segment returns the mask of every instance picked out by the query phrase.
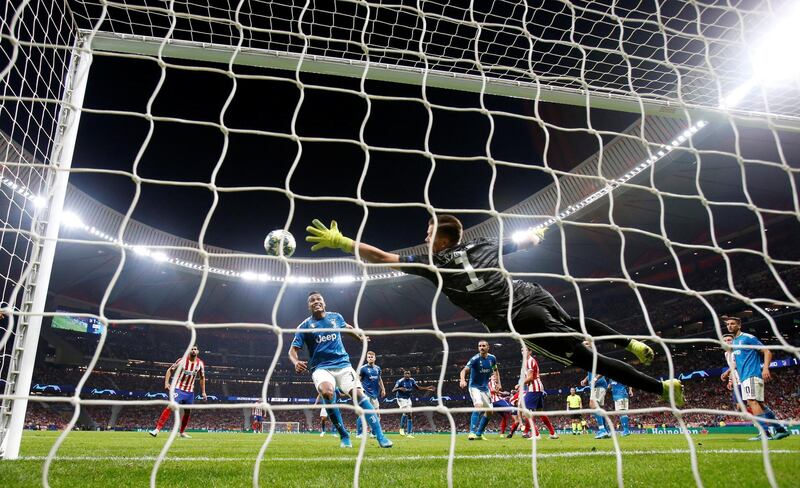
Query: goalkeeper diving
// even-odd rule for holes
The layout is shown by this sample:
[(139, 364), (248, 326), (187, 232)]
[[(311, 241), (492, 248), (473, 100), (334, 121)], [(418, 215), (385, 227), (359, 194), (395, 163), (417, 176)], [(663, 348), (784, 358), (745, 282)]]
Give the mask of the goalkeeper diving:
[[(559, 305), (551, 294), (537, 284), (518, 280), (509, 280), (500, 272), (499, 253), (506, 254), (536, 246), (544, 239), (544, 229), (529, 230), (522, 239), (500, 241), (492, 238), (480, 238), (462, 242), (463, 226), (459, 219), (451, 215), (439, 215), (429, 221), (425, 242), (431, 246), (432, 254), (404, 256), (387, 252), (362, 242), (357, 245), (358, 256), (369, 263), (432, 265), (441, 270), (442, 291), (452, 303), (460, 307), (486, 326), (490, 332), (507, 332), (513, 330), (522, 335), (541, 333), (557, 333), (552, 336), (524, 339), (526, 346), (537, 354), (569, 366), (573, 366), (592, 372), (593, 355), (597, 356), (596, 373), (608, 377), (633, 388), (661, 395), (668, 402), (671, 390), (674, 394), (675, 404), (680, 407), (684, 402), (682, 383), (676, 379), (660, 381), (639, 371), (628, 363), (599, 354), (584, 346), (579, 317), (571, 316)], [(654, 354), (652, 349), (641, 341), (630, 339), (602, 322), (586, 317), (584, 321), (586, 332), (597, 339), (603, 336), (620, 336), (605, 339), (626, 349), (645, 365), (652, 363)], [(337, 249), (353, 254), (356, 250), (355, 242), (341, 233), (334, 220), (328, 228), (316, 218), (307, 229), (307, 241), (313, 243), (312, 252), (325, 248)], [(395, 268), (405, 273), (419, 275), (438, 285), (437, 273), (426, 266), (400, 266)], [(511, 325), (508, 320), (509, 301), (511, 308)]]

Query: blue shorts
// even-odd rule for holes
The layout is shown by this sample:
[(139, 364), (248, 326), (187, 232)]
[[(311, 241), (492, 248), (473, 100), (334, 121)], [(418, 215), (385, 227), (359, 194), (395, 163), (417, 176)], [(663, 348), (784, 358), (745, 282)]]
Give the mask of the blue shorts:
[[(498, 408), (513, 408), (513, 405), (512, 405), (506, 400), (504, 398), (493, 403), (493, 407)], [(516, 409), (512, 409), (514, 410), (505, 410), (500, 412), (501, 415), (507, 413), (516, 414)]]
[(179, 389), (175, 389), (174, 400), (179, 404), (193, 404), (194, 402), (195, 396), (193, 392), (187, 392)]
[(534, 410), (540, 410), (544, 408), (544, 396), (543, 392), (526, 392), (524, 399), (525, 405), (527, 409)]
[(254, 415), (253, 417), (254, 421), (258, 422), (262, 422), (263, 420), (263, 416), (258, 415)]

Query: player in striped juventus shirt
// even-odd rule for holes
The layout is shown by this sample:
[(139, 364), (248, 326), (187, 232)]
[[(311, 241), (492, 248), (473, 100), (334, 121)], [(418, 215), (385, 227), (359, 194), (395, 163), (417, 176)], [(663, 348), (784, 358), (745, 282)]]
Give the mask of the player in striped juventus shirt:
[[(166, 372), (164, 382), (164, 388), (170, 391), (172, 374), (176, 374), (175, 383), (175, 389), (173, 393), (173, 400), (180, 405), (190, 405), (194, 403), (195, 396), (194, 391), (195, 380), (199, 378), (203, 400), (207, 400), (204, 363), (198, 356), (198, 346), (194, 345), (187, 356), (178, 359)], [(154, 430), (148, 431), (151, 436), (156, 437), (171, 415), (171, 410), (169, 406), (162, 411)], [(185, 431), (190, 418), (190, 410), (181, 409), (182, 413), (180, 431), (180, 438), (191, 438)]]

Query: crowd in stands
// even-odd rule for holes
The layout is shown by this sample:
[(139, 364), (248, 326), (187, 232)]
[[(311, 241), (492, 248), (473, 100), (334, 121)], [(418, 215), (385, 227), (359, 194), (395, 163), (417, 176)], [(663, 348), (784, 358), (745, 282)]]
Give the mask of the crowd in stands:
[[(736, 415), (730, 392), (717, 375), (685, 381), (687, 408), (727, 411), (732, 414), (691, 412), (682, 415), (683, 421), (690, 426), (717, 426), (721, 423), (742, 422), (747, 420)], [(161, 409), (161, 405), (135, 405), (121, 407), (115, 422), (111, 422), (112, 407), (91, 405), (85, 408), (93, 423), (79, 422), (79, 427), (88, 428), (131, 430), (151, 428)], [(773, 380), (767, 384), (767, 400), (780, 419), (800, 421), (800, 384), (796, 379), (800, 368), (773, 369)], [(249, 408), (230, 408), (196, 409), (192, 415), (192, 427), (215, 430), (246, 430)], [(26, 424), (32, 428), (61, 428), (67, 423), (73, 412), (70, 404), (30, 401)], [(276, 420), (283, 422), (298, 422), (302, 430), (318, 429), (318, 410), (305, 409), (299, 404), (296, 410), (274, 410)], [(671, 412), (661, 411), (631, 414), (632, 425), (669, 426), (677, 425), (678, 421)], [(431, 425), (424, 413), (416, 413), (417, 427), (419, 431), (449, 430), (449, 421), (441, 414), (434, 414), (434, 425)], [(631, 401), (631, 409), (659, 408), (665, 406), (656, 395), (635, 391)], [(460, 399), (444, 401), (448, 407), (469, 407), (469, 402), (464, 399), (464, 391), (459, 389), (456, 382), (450, 381), (443, 384), (445, 392)], [(280, 384), (283, 394), (295, 393), (301, 398), (314, 397), (313, 383)], [(545, 410), (564, 410), (565, 393), (547, 395)], [(388, 430), (399, 430), (399, 415), (383, 415), (382, 422)], [(460, 431), (467, 427), (468, 415), (464, 413), (452, 414)], [(431, 395), (427, 393), (416, 402), (416, 406), (437, 405), (430, 401)], [(355, 414), (344, 408), (345, 423), (355, 426)], [(557, 416), (553, 421), (558, 425), (568, 425), (570, 420)], [(609, 397), (605, 408), (613, 412), (613, 403)], [(383, 408), (397, 408), (394, 402), (383, 403)], [(230, 406), (234, 403), (221, 401), (208, 403)], [(588, 408), (588, 394), (583, 392), (584, 406)]]
[[(100, 361), (85, 383), (92, 399), (113, 397), (101, 390), (163, 392), (163, 372), (183, 353), (190, 339), (188, 330), (181, 326), (110, 326)], [(198, 329), (197, 341), (208, 370), (208, 393), (217, 397), (209, 403), (230, 403), (228, 396), (260, 398), (265, 377), (277, 347), (274, 334), (266, 329)], [(675, 374), (724, 366), (723, 352), (718, 343), (712, 313), (700, 299), (685, 294), (641, 288), (651, 326), (666, 341)], [(429, 335), (403, 335), (403, 351), (397, 351), (397, 337), (375, 336), (368, 347), (377, 351), (387, 392), (407, 368), (422, 385), (438, 385), (444, 353), (441, 342)], [(787, 300), (784, 292), (762, 259), (734, 258), (731, 274), (737, 291), (751, 298), (764, 298), (758, 304), (773, 316), (782, 339), (794, 347), (800, 346), (800, 317), (796, 309), (768, 303), (772, 300)], [(648, 335), (642, 308), (629, 289), (623, 297), (618, 284), (596, 283), (580, 287), (585, 314), (603, 321), (626, 333)], [(163, 405), (124, 407), (114, 416), (110, 407), (90, 406), (87, 412), (84, 428), (149, 429)], [(800, 386), (797, 367), (777, 370), (767, 389), (767, 399), (780, 418), (800, 420)], [(466, 407), (465, 392), (457, 386), (458, 372), (476, 351), (475, 338), (450, 337), (442, 392), (449, 406)], [(312, 398), (316, 395), (309, 376), (296, 374), (283, 350), (268, 383), (267, 397)], [(703, 295), (717, 313), (738, 313), (745, 317), (745, 329), (769, 344), (778, 344), (771, 323), (740, 301), (722, 292)], [(728, 290), (728, 267), (721, 257), (714, 255), (683, 267), (686, 281), (694, 291)], [(730, 394), (717, 377), (686, 380), (687, 408), (731, 410)], [(191, 425), (204, 428), (242, 430), (247, 424), (243, 408), (195, 410)], [(84, 366), (39, 362), (34, 373), (33, 385), (76, 385), (85, 373)], [(63, 428), (73, 411), (51, 402), (31, 401), (26, 424), (40, 428)], [(498, 357), (506, 388), (514, 384), (521, 361), (519, 344), (507, 339), (492, 340), (492, 353)], [(545, 388), (565, 391), (580, 382), (585, 373), (540, 358)], [(67, 342), (87, 357), (95, 352), (98, 336), (63, 330), (50, 330), (59, 340)], [(677, 276), (654, 267), (637, 271), (634, 279), (640, 282), (681, 289)], [(689, 412), (681, 417), (687, 424), (711, 426), (743, 419), (732, 414)], [(278, 421), (299, 422), (303, 429), (317, 428), (317, 410), (307, 413), (299, 405), (297, 410), (274, 412)], [(642, 425), (673, 425), (677, 422), (671, 411), (632, 414), (632, 423)], [(775, 266), (783, 282), (795, 296), (800, 295), (800, 267)], [(654, 376), (668, 375), (669, 365), (661, 343), (654, 343), (657, 360), (643, 371)], [(449, 430), (448, 418), (438, 413), (433, 416), (435, 427), (420, 413), (417, 420), (419, 429)], [(578, 312), (577, 300), (571, 287), (553, 291), (567, 311)], [(635, 393), (631, 408), (648, 408), (664, 405), (651, 395)], [(629, 361), (631, 356), (609, 344), (600, 343), (599, 351)], [(563, 409), (563, 394), (547, 396), (547, 410)], [(800, 260), (800, 247), (787, 245), (781, 259)], [(388, 430), (397, 430), (398, 415), (385, 415), (383, 421)], [(453, 415), (460, 431), (467, 426), (468, 414)], [(435, 405), (429, 399), (437, 395), (425, 393), (417, 404)], [(362, 351), (351, 342), (349, 348), (355, 361)], [(698, 339), (691, 343), (669, 343), (669, 339)], [(56, 397), (60, 393), (49, 390), (36, 392)], [(788, 352), (776, 351), (775, 358), (788, 357)], [(355, 418), (348, 413), (345, 420), (354, 424)], [(466, 321), (462, 325), (468, 329), (476, 324)]]

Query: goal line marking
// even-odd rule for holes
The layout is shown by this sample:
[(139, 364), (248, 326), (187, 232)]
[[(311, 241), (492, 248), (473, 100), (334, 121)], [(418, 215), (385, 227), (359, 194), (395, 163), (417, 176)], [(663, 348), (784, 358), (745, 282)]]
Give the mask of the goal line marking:
[[(87, 461), (91, 462), (104, 461), (141, 461), (156, 461), (158, 456), (58, 456), (53, 461)], [(608, 451), (572, 451), (552, 453), (537, 453), (537, 459), (605, 456), (612, 457), (617, 456), (614, 450)], [(166, 457), (165, 462), (222, 462), (255, 461), (255, 457)], [(445, 455), (383, 456), (365, 456), (365, 460), (377, 462), (394, 461), (444, 460), (450, 459)], [(454, 460), (510, 459), (523, 459), (532, 457), (527, 453), (508, 454), (455, 455)], [(622, 456), (656, 455), (669, 454), (689, 454), (689, 449), (673, 449), (669, 450), (644, 450), (622, 451)], [(761, 449), (714, 449), (712, 450), (699, 450), (697, 454), (764, 454)], [(356, 462), (356, 456), (330, 456), (316, 458), (317, 461), (332, 462)], [(265, 457), (264, 460), (282, 462), (304, 462), (310, 460), (306, 457)], [(769, 454), (800, 454), (800, 450), (780, 449), (770, 449)], [(17, 459), (21, 461), (40, 461), (48, 458), (45, 456), (25, 456)]]

